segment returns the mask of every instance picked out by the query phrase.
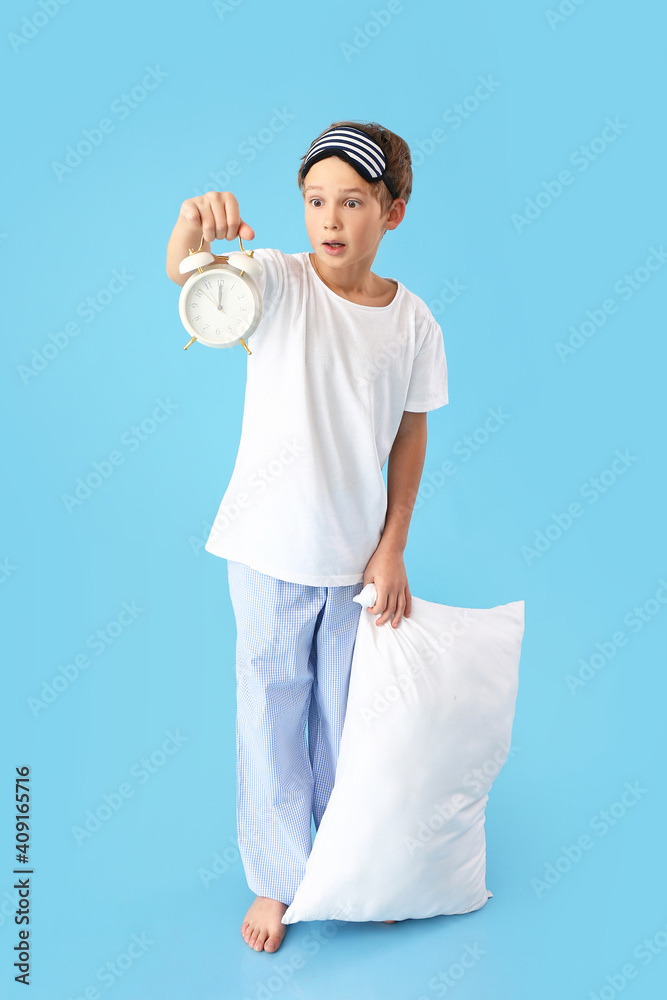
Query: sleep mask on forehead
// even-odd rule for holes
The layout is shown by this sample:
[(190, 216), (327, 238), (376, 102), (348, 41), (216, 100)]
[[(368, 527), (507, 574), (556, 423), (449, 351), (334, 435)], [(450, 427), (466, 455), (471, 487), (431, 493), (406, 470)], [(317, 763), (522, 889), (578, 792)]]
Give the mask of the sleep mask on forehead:
[(347, 126), (337, 126), (330, 129), (311, 144), (301, 169), (301, 179), (304, 180), (307, 172), (313, 164), (328, 156), (337, 155), (355, 169), (368, 182), (383, 180), (393, 199), (397, 196), (386, 174), (386, 158), (381, 146), (372, 139), (364, 131)]

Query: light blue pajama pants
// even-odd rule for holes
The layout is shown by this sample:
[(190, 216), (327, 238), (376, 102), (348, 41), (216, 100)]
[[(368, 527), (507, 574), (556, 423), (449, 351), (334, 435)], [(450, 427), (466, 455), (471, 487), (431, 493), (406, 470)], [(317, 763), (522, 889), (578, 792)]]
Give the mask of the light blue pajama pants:
[(237, 749), (237, 836), (248, 885), (254, 893), (290, 904), (305, 873), (306, 862), (312, 847), (311, 814), (317, 830), (333, 787), (341, 733), (345, 717), (351, 665), (361, 606), (352, 600), (363, 588), (363, 583), (334, 587), (310, 586), (284, 581), (258, 571), (242, 563), (228, 560), (229, 589), (237, 626), (236, 657), (237, 699), (236, 737)]

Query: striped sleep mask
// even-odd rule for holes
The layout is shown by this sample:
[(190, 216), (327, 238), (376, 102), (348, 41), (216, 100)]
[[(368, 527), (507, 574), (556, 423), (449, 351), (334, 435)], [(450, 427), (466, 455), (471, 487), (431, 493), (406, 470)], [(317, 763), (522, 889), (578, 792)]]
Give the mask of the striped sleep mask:
[(331, 155), (337, 155), (351, 166), (368, 182), (383, 180), (393, 198), (398, 197), (386, 175), (386, 158), (381, 146), (362, 130), (346, 126), (337, 126), (330, 129), (311, 143), (301, 170), (302, 181), (312, 165), (322, 159)]

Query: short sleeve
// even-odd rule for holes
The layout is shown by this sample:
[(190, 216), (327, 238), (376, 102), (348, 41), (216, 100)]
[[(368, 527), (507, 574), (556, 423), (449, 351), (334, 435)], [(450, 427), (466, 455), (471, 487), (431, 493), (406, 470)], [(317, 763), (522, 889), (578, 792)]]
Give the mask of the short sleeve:
[(404, 410), (415, 412), (423, 412), (438, 408), (448, 403), (448, 381), (447, 368), (442, 329), (430, 314), (426, 324), (426, 333), (423, 338), (421, 345), (414, 358), (411, 376), (408, 388)]
[(284, 290), (286, 267), (281, 250), (266, 248), (258, 248), (254, 250), (253, 255), (262, 265), (262, 273), (254, 278), (259, 289), (262, 300), (263, 316), (269, 314), (274, 306), (281, 300)]

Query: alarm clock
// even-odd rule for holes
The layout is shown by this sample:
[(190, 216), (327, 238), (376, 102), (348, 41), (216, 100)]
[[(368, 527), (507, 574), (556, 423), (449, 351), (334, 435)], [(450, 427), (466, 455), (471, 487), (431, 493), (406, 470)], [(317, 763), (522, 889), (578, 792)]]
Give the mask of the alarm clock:
[(180, 318), (191, 338), (184, 347), (184, 351), (196, 341), (210, 347), (226, 348), (241, 344), (250, 355), (246, 341), (256, 329), (262, 316), (262, 298), (255, 279), (262, 273), (262, 264), (253, 258), (253, 251), (246, 251), (239, 235), (240, 251), (218, 255), (202, 250), (203, 234), (199, 248), (189, 250), (189, 255), (179, 263), (179, 273), (193, 272), (182, 287), (179, 300)]

